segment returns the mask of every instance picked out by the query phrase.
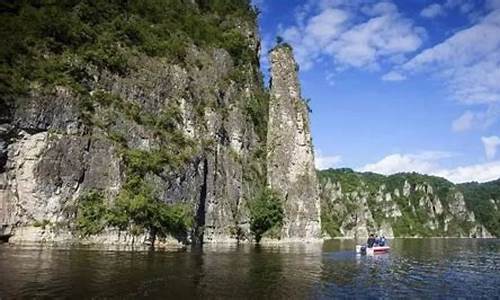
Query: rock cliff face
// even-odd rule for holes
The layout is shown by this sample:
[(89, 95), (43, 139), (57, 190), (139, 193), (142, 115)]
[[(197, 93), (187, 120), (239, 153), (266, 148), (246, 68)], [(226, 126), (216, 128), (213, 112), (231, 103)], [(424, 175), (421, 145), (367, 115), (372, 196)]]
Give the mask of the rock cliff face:
[(332, 236), (353, 237), (366, 238), (370, 232), (392, 237), (488, 237), (492, 236), (482, 223), (477, 220), (473, 211), (467, 207), (463, 194), (460, 188), (441, 178), (414, 174), (401, 174), (388, 177), (371, 173), (357, 173), (347, 169), (321, 171), (321, 193), (324, 230)]
[[(244, 82), (239, 83), (227, 78), (234, 68), (231, 58), (225, 51), (217, 50), (206, 52), (193, 48), (189, 61), (200, 60), (202, 65), (181, 67), (146, 58), (140, 62), (141, 69), (127, 77), (120, 77), (109, 74), (99, 74), (100, 78), (95, 84), (94, 90), (107, 92), (138, 108), (143, 113), (153, 115), (168, 111), (171, 106), (178, 106), (182, 121), (177, 125), (185, 137), (194, 141), (193, 149), (185, 163), (174, 170), (165, 168), (156, 174), (147, 171), (146, 179), (155, 189), (159, 197), (167, 203), (186, 202), (197, 212), (196, 227), (198, 238), (207, 241), (239, 238), (233, 233), (241, 226), (240, 235), (249, 237), (248, 222), (245, 201), (250, 198), (255, 185), (251, 180), (265, 166), (255, 155), (264, 145), (255, 132), (255, 126), (245, 112), (246, 102), (256, 95), (261, 87), (255, 80), (258, 70), (250, 65)], [(109, 122), (103, 127), (93, 124), (84, 126), (77, 113), (72, 111), (78, 99), (62, 87), (46, 96), (46, 103), (40, 103), (40, 96), (33, 93), (24, 106), (19, 106), (12, 121), (5, 169), (2, 173), (1, 191), (2, 223), (12, 228), (13, 240), (48, 240), (59, 237), (67, 238), (66, 231), (72, 228), (79, 196), (91, 190), (101, 190), (111, 199), (117, 196), (127, 177), (122, 147), (113, 138), (118, 136), (129, 150), (144, 151), (145, 155), (167, 146), (156, 136), (155, 129), (140, 123), (116, 108), (97, 105), (93, 118), (98, 122)], [(22, 227), (32, 227), (44, 224), (30, 230), (28, 237)], [(61, 235), (49, 233), (55, 228), (61, 231)]]
[[(27, 34), (35, 43), (15, 44), (24, 51), (0, 53), (0, 61), (11, 61), (10, 65), (0, 69), (0, 78), (11, 78), (10, 84), (0, 86), (0, 236), (14, 242), (72, 242), (137, 245), (145, 243), (210, 242), (237, 242), (253, 240), (249, 202), (260, 192), (269, 186), (277, 191), (284, 200), (285, 218), (280, 240), (313, 239), (320, 237), (320, 208), (307, 109), (301, 99), (295, 64), (290, 48), (279, 47), (270, 54), (273, 65), (272, 102), (264, 86), (259, 66), (259, 41), (255, 13), (249, 1), (160, 1), (138, 5), (127, 2), (110, 2), (103, 19), (101, 9), (91, 2), (32, 6), (29, 2), (12, 5), (10, 14), (0, 15), (4, 24), (19, 24), (11, 28), (19, 40)], [(57, 12), (58, 20), (46, 24), (47, 14)], [(53, 31), (37, 30), (49, 26)], [(27, 64), (33, 72), (25, 73)]]
[(294, 60), (291, 47), (284, 45), (279, 45), (269, 53), (271, 68), (271, 80), (270, 91), (271, 95), (269, 107), (269, 124), (267, 138), (267, 176), (270, 187), (280, 195), (284, 202), (285, 219), (281, 234), (281, 239), (316, 239), (321, 237), (320, 205), (309, 122), (309, 113), (307, 105), (302, 98), (297, 73), (297, 66)]
[[(187, 232), (187, 238), (195, 242), (211, 242), (251, 240), (247, 202), (266, 182), (265, 148), (267, 116), (267, 98), (258, 64), (259, 39), (254, 18), (228, 18), (223, 24), (244, 46), (235, 50), (245, 53), (245, 59), (239, 59), (227, 49), (214, 47), (198, 47), (195, 40), (186, 46), (184, 56), (180, 64), (161, 57), (154, 57), (139, 53), (127, 58), (127, 72), (118, 72), (89, 63), (83, 66), (84, 80), (77, 83), (85, 87), (83, 92), (61, 84), (46, 86), (36, 81), (31, 82), (28, 93), (18, 97), (8, 112), (2, 109), (2, 123), (0, 130), (0, 235), (10, 235), (10, 242), (76, 241), (106, 243), (141, 243), (150, 238), (147, 228), (142, 228), (132, 236), (129, 228), (106, 227), (98, 233), (84, 236), (78, 230), (77, 220), (82, 215), (81, 202), (84, 195), (96, 191), (103, 195), (104, 207), (113, 207), (116, 198), (124, 197), (134, 181), (151, 188), (154, 197), (165, 203), (186, 205), (193, 217), (193, 222)], [(201, 9), (195, 7), (192, 12), (200, 14)]]

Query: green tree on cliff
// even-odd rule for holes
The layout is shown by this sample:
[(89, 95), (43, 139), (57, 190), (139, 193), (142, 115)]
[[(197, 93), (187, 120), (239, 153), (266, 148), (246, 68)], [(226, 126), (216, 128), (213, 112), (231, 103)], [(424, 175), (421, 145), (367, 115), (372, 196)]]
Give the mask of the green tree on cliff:
[(268, 188), (266, 188), (259, 193), (253, 200), (249, 202), (251, 225), (251, 230), (255, 236), (256, 242), (259, 242), (264, 234), (270, 230), (281, 227), (283, 221), (284, 213), (281, 201), (274, 191)]

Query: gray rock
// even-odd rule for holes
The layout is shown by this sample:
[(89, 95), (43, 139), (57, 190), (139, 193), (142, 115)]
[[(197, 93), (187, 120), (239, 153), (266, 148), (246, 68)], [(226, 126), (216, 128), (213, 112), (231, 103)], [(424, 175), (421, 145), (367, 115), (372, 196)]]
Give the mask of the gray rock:
[(269, 59), (271, 63), (271, 98), (269, 108), (269, 119), (267, 141), (267, 168), (268, 182), (271, 188), (278, 192), (284, 201), (285, 219), (281, 235), (281, 239), (316, 239), (321, 237), (320, 203), (311, 138), (308, 109), (301, 96), (296, 64), (290, 47), (284, 46), (278, 46), (270, 52)]
[(68, 88), (58, 86), (53, 90), (47, 91), (36, 85), (33, 85), (29, 97), (18, 100), (18, 106), (15, 111), (13, 122), (16, 128), (29, 132), (35, 132), (46, 131), (50, 129), (67, 133), (76, 133), (79, 129), (80, 125), (79, 118), (78, 97)]

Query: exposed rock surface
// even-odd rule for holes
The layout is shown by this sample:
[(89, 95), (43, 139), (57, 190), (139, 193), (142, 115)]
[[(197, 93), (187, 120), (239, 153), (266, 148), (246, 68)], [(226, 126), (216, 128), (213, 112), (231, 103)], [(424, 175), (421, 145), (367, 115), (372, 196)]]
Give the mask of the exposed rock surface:
[[(141, 238), (132, 239), (127, 233), (110, 229), (93, 237), (82, 239), (75, 229), (75, 219), (78, 214), (79, 197), (94, 190), (103, 192), (108, 202), (112, 203), (127, 179), (123, 150), (157, 151), (170, 146), (161, 144), (157, 128), (144, 122), (143, 117), (158, 120), (174, 108), (179, 110), (180, 117), (173, 126), (181, 131), (184, 139), (192, 142), (186, 162), (174, 168), (165, 168), (156, 173), (148, 173), (143, 179), (154, 188), (155, 194), (166, 203), (186, 203), (193, 209), (194, 223), (189, 233), (193, 242), (230, 242), (251, 240), (247, 202), (265, 182), (265, 133), (259, 133), (257, 127), (267, 124), (267, 102), (258, 63), (259, 40), (255, 22), (238, 20), (234, 28), (245, 37), (248, 49), (252, 61), (238, 67), (231, 54), (224, 49), (189, 46), (183, 64), (175, 64), (162, 59), (140, 55), (130, 58), (131, 71), (126, 74), (118, 74), (88, 66), (90, 95), (95, 98), (100, 94), (106, 95), (107, 99), (93, 103), (89, 122), (89, 113), (82, 110), (82, 98), (66, 87), (45, 88), (33, 83), (29, 94), (6, 116), (1, 117), (9, 122), (0, 126), (0, 235), (12, 235), (11, 241), (94, 241), (98, 243), (137, 243)], [(108, 98), (119, 99), (119, 103), (111, 102)], [(257, 103), (251, 102), (257, 98), (265, 99)], [(172, 149), (179, 152), (183, 149)]]
[(440, 178), (414, 174), (401, 174), (388, 177), (370, 173), (357, 173), (347, 169), (329, 170), (320, 172), (321, 178), (321, 189), (323, 230), (332, 236), (365, 238), (370, 233), (394, 237), (492, 237), (491, 233), (477, 220), (473, 212), (467, 206), (463, 194), (458, 187)]
[(301, 97), (300, 86), (297, 73), (297, 66), (293, 57), (292, 49), (286, 45), (279, 45), (269, 53), (271, 68), (271, 84), (270, 89), (271, 97), (269, 107), (269, 122), (267, 138), (267, 176), (270, 187), (280, 195), (284, 202), (285, 219), (281, 234), (281, 239), (316, 239), (321, 237), (320, 205), (309, 121), (309, 113), (307, 105)]
[[(248, 16), (221, 18), (218, 23), (227, 43), (222, 46), (201, 46), (196, 41), (184, 40), (181, 58), (150, 56), (134, 49), (124, 62), (127, 71), (116, 71), (68, 56), (70, 67), (80, 66), (72, 84), (59, 83), (47, 84), (34, 80), (28, 83), (28, 91), (2, 110), (0, 120), (0, 236), (11, 236), (11, 242), (94, 242), (100, 244), (134, 244), (148, 242), (148, 236), (155, 236), (145, 227), (134, 227), (133, 221), (126, 219), (125, 229), (111, 226), (107, 214), (135, 181), (150, 188), (155, 200), (165, 203), (187, 205), (194, 218), (186, 233), (187, 239), (193, 242), (232, 242), (251, 241), (249, 201), (268, 184), (283, 197), (285, 218), (280, 241), (320, 239), (320, 206), (309, 125), (308, 108), (301, 98), (295, 63), (290, 49), (279, 47), (271, 55), (273, 66), (272, 101), (269, 109), (269, 96), (264, 86), (258, 62), (260, 43), (254, 14), (249, 9)], [(100, 196), (94, 223), (109, 222), (96, 233), (82, 235), (77, 221), (82, 214), (85, 196), (97, 192)], [(208, 3), (193, 0), (190, 5), (198, 6), (191, 13), (199, 13)], [(214, 14), (209, 10), (207, 18), (213, 20)]]

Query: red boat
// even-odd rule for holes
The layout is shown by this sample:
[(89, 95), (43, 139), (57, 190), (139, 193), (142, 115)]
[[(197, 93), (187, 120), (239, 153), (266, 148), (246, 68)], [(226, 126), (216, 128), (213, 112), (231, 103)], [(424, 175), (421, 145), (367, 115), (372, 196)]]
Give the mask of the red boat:
[(376, 246), (369, 248), (365, 246), (357, 245), (356, 248), (356, 253), (363, 254), (371, 255), (376, 254), (380, 254), (389, 252), (390, 248), (389, 246)]

